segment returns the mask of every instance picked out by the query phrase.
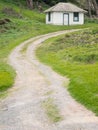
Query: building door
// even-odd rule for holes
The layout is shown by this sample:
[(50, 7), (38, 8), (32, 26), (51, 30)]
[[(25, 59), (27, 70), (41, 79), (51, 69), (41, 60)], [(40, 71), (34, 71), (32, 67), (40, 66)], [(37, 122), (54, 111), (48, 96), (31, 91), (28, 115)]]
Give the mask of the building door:
[(64, 14), (63, 24), (65, 25), (69, 25), (69, 14), (65, 13)]

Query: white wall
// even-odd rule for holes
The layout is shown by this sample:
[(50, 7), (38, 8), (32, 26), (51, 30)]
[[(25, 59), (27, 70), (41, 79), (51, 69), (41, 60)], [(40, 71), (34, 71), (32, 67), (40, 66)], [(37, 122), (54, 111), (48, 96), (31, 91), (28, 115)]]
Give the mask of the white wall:
[(61, 12), (54, 12), (53, 15), (53, 24), (58, 25), (63, 25), (63, 13)]
[(61, 12), (52, 12), (51, 15), (51, 21), (48, 21), (48, 13), (46, 13), (46, 24), (50, 24), (59, 25), (63, 25), (63, 13)]
[[(64, 21), (64, 12), (52, 12), (51, 15), (51, 21), (48, 21), (48, 13), (46, 13), (46, 24), (50, 24), (59, 25), (63, 25), (64, 23), (63, 19)], [(80, 25), (84, 24), (84, 14), (83, 13), (79, 13), (79, 21), (73, 21), (73, 13), (68, 13), (69, 15), (69, 25), (76, 25), (80, 24)], [(65, 13), (66, 13), (66, 12), (65, 11)]]

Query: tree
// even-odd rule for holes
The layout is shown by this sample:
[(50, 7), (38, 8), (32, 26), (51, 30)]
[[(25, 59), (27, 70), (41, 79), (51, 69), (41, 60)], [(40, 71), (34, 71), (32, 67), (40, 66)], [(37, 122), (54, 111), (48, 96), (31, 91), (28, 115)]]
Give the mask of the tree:
[(92, 18), (91, 7), (91, 0), (87, 0), (88, 13), (90, 18)]
[(97, 18), (98, 16), (98, 6), (97, 2), (98, 2), (97, 0), (92, 0), (93, 5), (96, 13)]
[(26, 0), (28, 8), (31, 9), (33, 9), (33, 0)]
[(92, 15), (95, 15), (95, 13), (98, 18), (98, 0), (23, 0), (27, 2), (27, 5), (29, 9), (34, 9), (34, 7), (36, 7), (40, 10), (38, 11), (42, 11), (43, 3), (43, 2), (50, 6), (52, 6), (59, 2), (71, 2), (79, 6), (88, 10), (89, 17), (92, 18)]

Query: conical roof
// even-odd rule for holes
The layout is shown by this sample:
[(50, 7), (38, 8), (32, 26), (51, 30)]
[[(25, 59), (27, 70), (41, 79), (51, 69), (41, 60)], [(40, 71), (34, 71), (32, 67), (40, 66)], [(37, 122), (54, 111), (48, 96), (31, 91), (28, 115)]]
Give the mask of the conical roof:
[(46, 10), (45, 13), (50, 12), (81, 12), (85, 13), (88, 12), (84, 10), (71, 3), (65, 3), (61, 2), (52, 7)]

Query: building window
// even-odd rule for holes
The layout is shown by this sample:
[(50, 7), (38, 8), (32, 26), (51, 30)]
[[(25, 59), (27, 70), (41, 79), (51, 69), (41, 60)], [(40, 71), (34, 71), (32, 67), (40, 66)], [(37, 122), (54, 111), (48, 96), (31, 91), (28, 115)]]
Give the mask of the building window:
[(51, 19), (51, 13), (49, 11), (48, 16), (48, 20), (50, 23)]
[(78, 20), (79, 22), (79, 13), (77, 12), (75, 12), (73, 13), (74, 17), (73, 15), (73, 20), (77, 22)]

